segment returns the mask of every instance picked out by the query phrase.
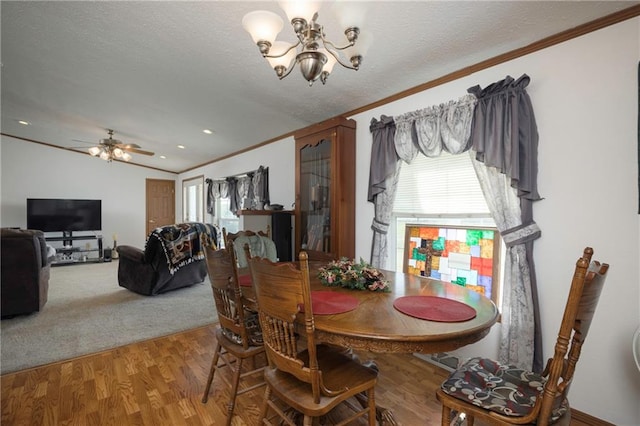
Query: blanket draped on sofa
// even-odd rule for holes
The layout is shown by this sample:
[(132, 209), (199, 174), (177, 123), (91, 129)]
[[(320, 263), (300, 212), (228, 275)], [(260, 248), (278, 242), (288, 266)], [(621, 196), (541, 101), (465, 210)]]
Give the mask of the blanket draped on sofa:
[(202, 260), (205, 258), (204, 247), (207, 246), (217, 249), (219, 240), (219, 233), (214, 225), (194, 222), (186, 222), (188, 223), (175, 224), (157, 228), (151, 232), (147, 241), (145, 251), (157, 245), (156, 240), (162, 248), (166, 257), (169, 270), (172, 275), (179, 269), (195, 261)]

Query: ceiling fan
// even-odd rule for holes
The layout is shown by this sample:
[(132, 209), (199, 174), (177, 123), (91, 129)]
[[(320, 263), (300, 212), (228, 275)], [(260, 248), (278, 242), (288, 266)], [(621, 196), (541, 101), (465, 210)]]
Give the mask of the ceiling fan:
[[(104, 139), (101, 139), (98, 145), (88, 148), (89, 155), (98, 156), (102, 159), (109, 162), (115, 159), (117, 160), (130, 161), (132, 157), (130, 153), (134, 153), (139, 154), (153, 156), (153, 152), (142, 150), (140, 146), (136, 144), (126, 144), (118, 140), (113, 138), (114, 131), (110, 129), (107, 129), (109, 137)], [(78, 141), (82, 143), (86, 141)]]

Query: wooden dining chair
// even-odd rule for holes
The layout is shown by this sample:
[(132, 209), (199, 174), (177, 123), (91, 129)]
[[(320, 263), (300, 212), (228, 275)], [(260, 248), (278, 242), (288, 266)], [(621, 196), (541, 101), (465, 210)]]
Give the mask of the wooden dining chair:
[[(271, 233), (269, 224), (265, 231), (242, 230), (235, 233), (228, 233), (224, 227), (222, 232), (225, 244), (225, 247), (232, 245), (234, 246), (234, 254), (238, 267), (237, 272), (240, 285), (243, 286), (251, 285), (251, 278), (248, 266), (248, 256), (246, 253), (260, 257), (269, 259), (273, 261), (277, 261), (277, 252), (275, 244), (271, 239), (270, 235)], [(245, 250), (248, 246), (249, 250)]]
[(228, 232), (223, 226), (223, 237), (225, 244), (229, 241), (233, 241), (240, 236), (246, 236), (257, 235), (266, 237), (271, 239), (271, 232), (270, 225), (267, 226), (265, 231), (259, 230), (260, 231), (245, 230), (241, 230), (237, 232), (233, 233)]
[(225, 247), (231, 242), (235, 242), (235, 254), (239, 269), (239, 275), (242, 276), (249, 274), (247, 260), (243, 249), (245, 245), (249, 245), (252, 255), (269, 259), (276, 262), (278, 258), (275, 243), (271, 238), (271, 232), (269, 224), (265, 231), (242, 230), (235, 233), (229, 233), (223, 227), (223, 235)]
[[(335, 425), (343, 425), (368, 414), (368, 425), (376, 425), (374, 390), (377, 379), (377, 372), (332, 347), (316, 344), (309, 278), (308, 258), (305, 252), (299, 254), (299, 268), (294, 262), (276, 263), (256, 257), (249, 258), (249, 263), (257, 298), (260, 322), (263, 332), (265, 348), (269, 364), (265, 370), (265, 379), (267, 386), (260, 416), (261, 424), (274, 425), (274, 418), (291, 426), (295, 426), (291, 410), (302, 414), (304, 425), (311, 425), (314, 418), (324, 416), (334, 408), (345, 403), (350, 408), (348, 418), (330, 422)], [(361, 393), (366, 393), (367, 403), (360, 405), (349, 399)], [(299, 342), (304, 342), (306, 348), (299, 347)]]
[[(262, 376), (264, 369), (265, 360), (259, 366), (256, 357), (265, 352), (262, 342), (262, 337), (257, 320), (257, 315), (252, 320), (246, 316), (252, 314), (245, 310), (240, 287), (237, 280), (237, 267), (233, 252), (233, 245), (224, 249), (216, 250), (206, 247), (206, 258), (207, 268), (219, 321), (219, 327), (215, 330), (216, 346), (202, 402), (207, 403), (214, 376), (217, 370), (227, 366), (233, 372), (231, 381), (223, 374), (219, 375), (230, 391), (230, 399), (227, 405), (227, 417), (226, 424), (230, 426), (235, 406), (236, 397), (257, 388), (266, 385)], [(252, 376), (256, 377), (253, 384), (239, 390), (240, 380)], [(245, 368), (245, 359), (249, 361), (248, 368)]]
[(535, 423), (542, 426), (555, 423), (568, 425), (571, 417), (567, 396), (582, 347), (590, 327), (609, 266), (591, 259), (593, 250), (588, 246), (577, 261), (555, 348), (554, 356), (549, 359), (541, 375), (485, 358), (472, 358), (454, 371), (436, 392), (437, 399), (442, 403), (442, 426), (449, 425), (452, 417), (452, 410), (458, 413), (459, 419), (466, 418), (467, 424), (472, 426), (476, 418), (484, 423), (506, 425)]

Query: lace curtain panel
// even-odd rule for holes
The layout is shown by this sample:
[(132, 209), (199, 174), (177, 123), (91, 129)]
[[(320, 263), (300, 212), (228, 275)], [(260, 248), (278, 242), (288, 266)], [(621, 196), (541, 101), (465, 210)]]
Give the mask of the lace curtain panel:
[(540, 198), (537, 191), (537, 129), (530, 100), (525, 90), (530, 78), (524, 75), (517, 80), (508, 77), (483, 89), (478, 86), (468, 89), (469, 94), (458, 100), (393, 117), (382, 116), (380, 121), (373, 119), (370, 128), (373, 137), (368, 198), (374, 204), (375, 214), (372, 226), (373, 238), (371, 262), (373, 266), (382, 267), (388, 258), (387, 235), (400, 168), (403, 161), (409, 163), (420, 153), (429, 157), (437, 157), (444, 151), (454, 154), (460, 154), (473, 149), (474, 168), (497, 226), (507, 245), (504, 302), (502, 317), (502, 336), (499, 357), (501, 361), (540, 371), (542, 367), (535, 273), (532, 261), (533, 240), (539, 237), (540, 232), (532, 217), (531, 202)]

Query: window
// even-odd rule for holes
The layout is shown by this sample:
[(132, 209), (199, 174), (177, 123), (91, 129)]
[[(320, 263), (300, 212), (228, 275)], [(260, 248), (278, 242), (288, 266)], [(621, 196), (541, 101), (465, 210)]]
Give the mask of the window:
[(183, 192), (182, 196), (183, 204), (183, 222), (204, 222), (204, 180), (203, 176), (200, 176), (183, 181), (182, 186)]
[[(216, 201), (216, 218), (215, 220), (221, 231), (224, 227), (228, 233), (234, 233), (239, 231), (239, 218), (233, 214), (230, 210), (230, 198), (218, 198)], [(221, 242), (224, 244), (224, 241)]]
[[(457, 155), (444, 153), (435, 159), (419, 154), (411, 164), (403, 164), (400, 173), (389, 236), (390, 269), (402, 270), (404, 265), (406, 226), (419, 224), (439, 226), (495, 228), (495, 224), (487, 206), (468, 153)], [(498, 282), (492, 297), (499, 307), (501, 287)], [(504, 244), (501, 242), (500, 259), (504, 258)]]

